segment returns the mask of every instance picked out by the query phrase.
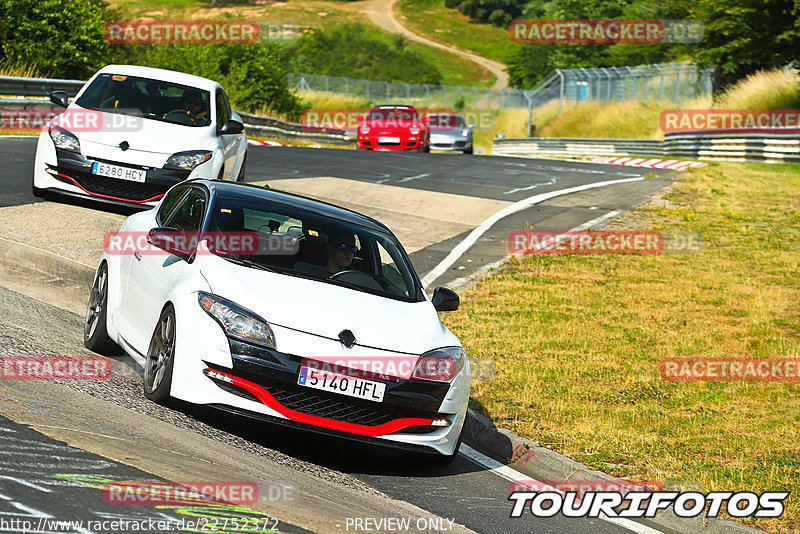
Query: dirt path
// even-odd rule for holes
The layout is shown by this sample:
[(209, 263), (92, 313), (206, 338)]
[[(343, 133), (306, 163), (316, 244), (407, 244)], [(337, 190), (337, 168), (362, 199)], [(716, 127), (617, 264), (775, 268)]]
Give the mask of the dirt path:
[(496, 77), (494, 88), (508, 88), (508, 75), (505, 70), (507, 66), (503, 64), (458, 48), (439, 43), (414, 33), (400, 24), (393, 14), (393, 6), (399, 0), (370, 0), (364, 4), (363, 10), (374, 24), (387, 31), (394, 33), (399, 33), (414, 41), (452, 53), (462, 56), (492, 72)]

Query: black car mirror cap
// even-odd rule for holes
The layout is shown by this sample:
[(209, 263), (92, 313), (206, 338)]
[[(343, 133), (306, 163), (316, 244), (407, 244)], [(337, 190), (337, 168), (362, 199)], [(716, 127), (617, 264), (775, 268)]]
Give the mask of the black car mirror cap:
[(61, 107), (67, 108), (69, 104), (69, 96), (67, 92), (63, 91), (52, 91), (50, 94), (50, 99), (51, 103), (55, 104)]
[(448, 288), (440, 286), (440, 287), (435, 288), (432, 299), (432, 304), (437, 311), (454, 311), (458, 310), (460, 303), (460, 298), (456, 292)]
[(241, 122), (231, 119), (226, 121), (219, 131), (220, 134), (224, 134), (229, 135), (242, 133), (244, 130), (244, 126)]

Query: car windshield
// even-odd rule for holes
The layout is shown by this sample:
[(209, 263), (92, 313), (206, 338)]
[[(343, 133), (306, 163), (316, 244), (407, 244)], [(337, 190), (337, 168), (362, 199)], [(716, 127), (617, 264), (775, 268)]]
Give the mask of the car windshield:
[(364, 227), (281, 204), (264, 201), (218, 197), (213, 208), (210, 232), (256, 232), (258, 247), (247, 254), (220, 256), (230, 261), (252, 268), (263, 268), (283, 274), (308, 278), (390, 298), (412, 302), (420, 302), (421, 296), (413, 269), (395, 237)]
[(132, 76), (107, 73), (101, 73), (91, 84), (77, 101), (81, 107), (113, 113), (140, 115), (148, 119), (194, 127), (201, 127), (210, 125), (209, 101), (210, 92), (174, 83)]
[(377, 108), (370, 111), (367, 117), (367, 121), (419, 121), (419, 116), (416, 111), (417, 110), (406, 108)]
[(432, 130), (447, 131), (451, 130), (462, 129), (466, 127), (466, 122), (464, 118), (459, 115), (449, 114), (433, 114), (428, 116), (430, 120), (429, 124)]

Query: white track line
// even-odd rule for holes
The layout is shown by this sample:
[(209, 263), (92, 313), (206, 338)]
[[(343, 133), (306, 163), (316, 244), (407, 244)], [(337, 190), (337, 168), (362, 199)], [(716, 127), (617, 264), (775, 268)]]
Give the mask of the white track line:
[[(462, 444), (458, 453), (498, 476), (512, 482), (517, 482), (523, 480), (534, 480), (530, 476), (519, 472), (508, 466), (488, 457), (466, 445)], [(622, 518), (612, 518), (602, 515), (599, 519), (616, 525), (637, 534), (664, 534), (660, 531), (655, 529), (628, 519)], [(556, 491), (564, 495), (564, 492), (542, 484), (542, 489), (549, 491)]]
[(490, 216), (477, 227), (444, 258), (441, 262), (422, 278), (422, 283), (425, 288), (434, 281), (455, 263), (477, 240), (481, 236), (497, 222), (507, 216), (552, 198), (585, 190), (618, 184), (645, 180), (641, 178), (633, 178), (600, 182), (535, 195), (514, 203)]

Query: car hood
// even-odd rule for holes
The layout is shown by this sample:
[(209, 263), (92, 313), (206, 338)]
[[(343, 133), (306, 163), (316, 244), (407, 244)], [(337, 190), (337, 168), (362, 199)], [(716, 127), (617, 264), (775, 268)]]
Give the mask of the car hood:
[(407, 133), (412, 126), (417, 126), (421, 130), (425, 129), (422, 123), (414, 121), (396, 121), (370, 121), (366, 123), (372, 131), (383, 133)]
[(404, 302), (318, 281), (259, 270), (234, 264), (213, 255), (197, 256), (201, 272), (208, 281), (214, 294), (233, 301), (256, 313), (271, 324), (338, 341), (338, 333), (348, 328), (354, 335), (358, 346), (417, 355), (442, 346), (460, 345), (457, 339), (441, 322), (436, 311), (428, 300), (420, 302)]
[[(135, 119), (135, 129), (120, 127), (118, 132), (114, 127), (103, 128), (98, 131), (85, 131), (73, 132), (82, 143), (116, 148), (125, 140), (133, 151), (154, 153), (167, 157), (177, 152), (191, 150), (211, 149), (210, 127), (192, 127), (148, 119)], [(104, 124), (117, 124), (128, 117), (120, 114), (101, 112)]]

